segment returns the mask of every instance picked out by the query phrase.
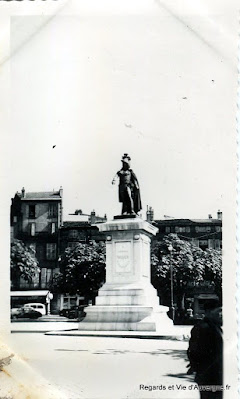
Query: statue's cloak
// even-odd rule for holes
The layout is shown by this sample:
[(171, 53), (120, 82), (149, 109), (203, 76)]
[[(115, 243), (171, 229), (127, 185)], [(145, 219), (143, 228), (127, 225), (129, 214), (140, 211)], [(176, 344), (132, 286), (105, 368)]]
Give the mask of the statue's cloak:
[[(135, 174), (132, 170), (133, 169), (129, 169), (129, 170), (131, 174), (130, 183), (129, 187), (130, 186), (132, 196), (134, 207), (134, 212), (137, 213), (142, 209), (141, 199), (139, 185), (138, 180)], [(124, 202), (126, 199), (126, 193), (127, 189), (126, 185), (122, 184), (119, 184), (119, 202)]]

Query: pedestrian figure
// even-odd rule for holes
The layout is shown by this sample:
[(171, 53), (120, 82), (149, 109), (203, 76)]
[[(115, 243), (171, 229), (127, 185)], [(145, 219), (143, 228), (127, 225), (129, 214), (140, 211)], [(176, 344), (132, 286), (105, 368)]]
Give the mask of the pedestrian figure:
[(118, 171), (112, 181), (114, 185), (116, 176), (120, 177), (119, 178), (119, 200), (122, 204), (122, 215), (126, 215), (130, 214), (131, 215), (137, 214), (142, 208), (138, 181), (136, 176), (130, 167), (130, 163), (131, 159), (128, 154), (124, 154), (122, 158), (122, 167), (120, 171)]
[(223, 342), (221, 324), (222, 326), (222, 308), (217, 300), (213, 300), (206, 303), (204, 307), (205, 313), (204, 319), (194, 326), (191, 332), (191, 336), (187, 353), (190, 363), (190, 367), (188, 374), (192, 372), (196, 372), (195, 379), (196, 383), (199, 385), (200, 395), (201, 399), (222, 399), (223, 395), (222, 387), (223, 381)]

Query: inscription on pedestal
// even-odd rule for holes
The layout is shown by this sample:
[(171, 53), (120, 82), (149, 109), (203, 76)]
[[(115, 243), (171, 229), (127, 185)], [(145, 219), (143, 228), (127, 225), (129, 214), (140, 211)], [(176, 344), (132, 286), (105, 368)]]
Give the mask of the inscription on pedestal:
[(127, 241), (125, 242), (117, 242), (115, 243), (116, 253), (116, 272), (119, 273), (127, 273), (131, 272), (131, 242)]

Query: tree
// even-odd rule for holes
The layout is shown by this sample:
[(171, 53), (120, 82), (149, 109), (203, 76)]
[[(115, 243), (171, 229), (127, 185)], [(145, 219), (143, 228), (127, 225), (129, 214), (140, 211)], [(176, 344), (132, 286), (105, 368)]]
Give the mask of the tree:
[(202, 252), (204, 252), (203, 256), (205, 261), (205, 272), (204, 279), (208, 281), (213, 281), (215, 286), (215, 292), (221, 300), (222, 296), (222, 250), (208, 249), (204, 251)]
[(176, 234), (169, 234), (163, 238), (163, 242), (157, 242), (153, 243), (151, 256), (152, 274), (152, 283), (157, 290), (162, 294), (164, 303), (169, 305), (170, 291), (170, 270), (172, 265), (174, 292), (178, 308), (183, 308), (184, 296), (186, 292), (187, 284), (190, 282), (199, 282), (205, 280), (213, 281), (215, 285), (215, 290), (218, 295), (221, 296), (222, 279), (221, 270), (221, 251), (210, 249), (204, 251), (190, 242), (181, 240)]
[(40, 270), (38, 266), (38, 262), (35, 255), (35, 249), (31, 246), (26, 246), (21, 240), (14, 239), (11, 243), (11, 279), (13, 288), (18, 288), (19, 284), (20, 276), (26, 281), (30, 283), (36, 275), (40, 273)]
[(87, 300), (90, 299), (94, 300), (97, 292), (105, 280), (105, 244), (93, 242), (90, 244), (84, 244), (80, 243), (73, 249), (67, 248), (62, 256), (61, 255), (60, 268), (61, 272), (53, 278), (52, 290), (55, 292), (84, 295)]

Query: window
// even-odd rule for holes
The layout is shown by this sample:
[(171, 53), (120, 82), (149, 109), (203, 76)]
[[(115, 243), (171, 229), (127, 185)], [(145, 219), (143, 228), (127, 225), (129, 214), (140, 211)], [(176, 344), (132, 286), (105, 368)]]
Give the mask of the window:
[(52, 204), (53, 203), (49, 204), (49, 211), (48, 213), (49, 217), (57, 217), (57, 204), (54, 203)]
[(53, 270), (51, 269), (47, 269), (47, 285), (48, 287), (50, 282), (51, 283), (52, 282)]
[(69, 237), (72, 238), (78, 238), (78, 230), (70, 230), (69, 233)]
[(55, 260), (56, 258), (56, 243), (47, 243), (46, 246), (46, 258), (49, 260)]
[(168, 227), (165, 227), (165, 231), (166, 233), (170, 233), (171, 231), (171, 230), (170, 226), (166, 226)]
[(31, 236), (35, 236), (36, 226), (36, 224), (34, 223), (30, 223), (30, 234)]
[(47, 269), (45, 268), (41, 268), (41, 288), (46, 288), (47, 282)]
[(201, 240), (199, 241), (200, 245), (207, 245), (208, 247), (208, 240)]
[(211, 226), (196, 226), (195, 229), (196, 232), (211, 232)]
[(34, 205), (29, 205), (29, 218), (33, 218), (37, 217), (35, 216), (36, 212), (36, 206)]
[(51, 223), (51, 234), (54, 234), (56, 231), (56, 224), (55, 223)]
[(204, 249), (207, 248), (208, 248), (208, 240), (199, 240), (199, 244), (200, 248)]
[(216, 232), (221, 232), (222, 231), (222, 227), (220, 226), (216, 226), (215, 228)]
[(43, 244), (39, 244), (39, 242), (36, 247), (36, 252), (38, 260), (44, 260), (45, 258), (45, 246)]
[(63, 309), (70, 309), (71, 306), (74, 306), (78, 305), (79, 302), (79, 298), (83, 298), (81, 297), (77, 297), (79, 296), (73, 297), (69, 296), (65, 296), (64, 298), (63, 296), (63, 303), (62, 305)]
[(199, 240), (195, 239), (192, 240), (194, 241), (192, 241), (195, 246), (199, 247)]
[(17, 216), (14, 216), (13, 218), (13, 222), (16, 223), (17, 221)]
[(178, 233), (183, 233), (190, 232), (190, 227), (188, 226), (180, 227), (176, 226), (175, 228), (175, 232)]
[(213, 248), (214, 250), (215, 246), (214, 243), (214, 239), (209, 239), (208, 242), (208, 248)]
[(215, 249), (220, 249), (221, 248), (220, 245), (220, 240), (216, 239), (215, 242)]

